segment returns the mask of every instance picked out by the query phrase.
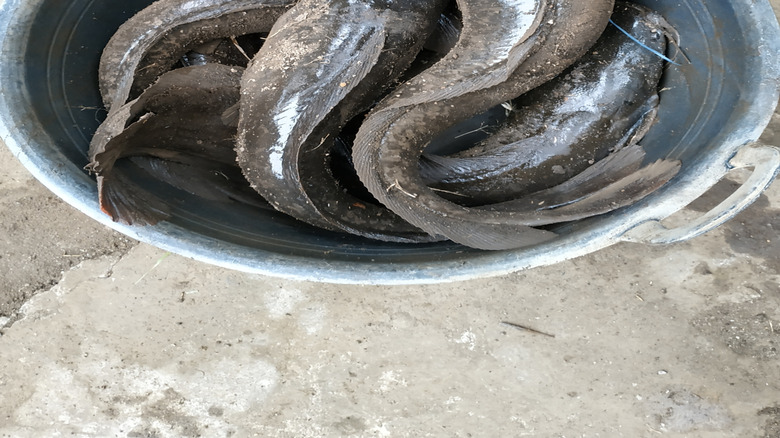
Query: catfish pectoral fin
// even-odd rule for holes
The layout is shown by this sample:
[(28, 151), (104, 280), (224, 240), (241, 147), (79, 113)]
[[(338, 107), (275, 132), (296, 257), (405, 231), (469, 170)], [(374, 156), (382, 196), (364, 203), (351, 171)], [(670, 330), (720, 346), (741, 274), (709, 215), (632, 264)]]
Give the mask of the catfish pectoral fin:
[(123, 170), (113, 169), (97, 177), (100, 210), (111, 217), (113, 221), (131, 225), (153, 225), (170, 217), (170, 212), (167, 205), (159, 198), (138, 186), (127, 177)]
[(221, 114), (221, 120), (224, 125), (232, 127), (238, 127), (240, 111), (240, 102), (228, 108)]
[(620, 151), (597, 163), (581, 174), (563, 184), (514, 200), (480, 208), (494, 212), (510, 212), (527, 215), (534, 218), (533, 225), (537, 226), (583, 219), (589, 217), (606, 213), (633, 204), (661, 187), (674, 177), (679, 171), (681, 164), (678, 160), (660, 160), (639, 169), (640, 160), (645, 155), (640, 146), (636, 145)]
[(565, 216), (575, 217), (574, 220), (599, 214), (603, 214), (634, 203), (657, 190), (678, 174), (682, 163), (677, 160), (658, 160), (576, 202), (550, 211)]
[(543, 205), (543, 208), (535, 208), (533, 210), (550, 209), (571, 204), (594, 193), (639, 170), (646, 154), (643, 148), (638, 145), (633, 145), (624, 148), (591, 165), (582, 172), (562, 183), (553, 187), (527, 195), (515, 200), (500, 204), (501, 206), (518, 205), (530, 200), (526, 205)]

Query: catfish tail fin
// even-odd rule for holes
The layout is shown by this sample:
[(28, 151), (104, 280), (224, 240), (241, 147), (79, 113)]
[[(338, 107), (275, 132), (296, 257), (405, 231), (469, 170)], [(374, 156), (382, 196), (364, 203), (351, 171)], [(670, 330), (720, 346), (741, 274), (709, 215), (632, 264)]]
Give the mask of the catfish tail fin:
[(100, 209), (111, 217), (113, 221), (131, 225), (153, 225), (170, 217), (169, 207), (158, 197), (145, 190), (132, 181), (121, 169), (112, 169), (97, 177)]

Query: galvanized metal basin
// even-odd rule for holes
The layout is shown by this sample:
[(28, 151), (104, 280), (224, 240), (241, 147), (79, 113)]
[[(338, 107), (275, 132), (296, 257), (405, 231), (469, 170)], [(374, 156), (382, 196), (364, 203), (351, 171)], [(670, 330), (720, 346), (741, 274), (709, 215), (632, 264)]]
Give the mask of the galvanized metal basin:
[[(390, 244), (314, 229), (279, 214), (237, 205), (232, 208), (206, 204), (170, 188), (141, 180), (169, 198), (175, 214), (171, 221), (151, 227), (130, 227), (114, 223), (98, 209), (95, 181), (83, 170), (90, 137), (104, 116), (97, 86), (97, 64), (103, 46), (119, 25), (152, 0), (105, 2), (93, 0), (0, 0), (0, 136), (18, 159), (50, 190), (89, 216), (132, 237), (182, 255), (229, 268), (284, 277), (332, 282), (398, 284), (440, 282), (491, 276), (558, 262), (586, 254), (624, 240), (663, 243), (687, 239), (722, 223), (753, 201), (771, 182), (780, 168), (780, 149), (753, 144), (766, 126), (777, 103), (780, 86), (780, 31), (768, 0), (636, 0), (662, 13), (682, 35), (682, 46), (692, 64), (669, 68), (665, 76), (659, 120), (642, 143), (648, 151), (648, 161), (664, 156), (683, 160), (682, 172), (666, 187), (637, 204), (614, 213), (558, 227), (559, 239), (533, 247), (512, 251), (484, 252), (449, 243), (417, 245)], [(722, 204), (684, 228), (669, 230), (658, 223), (704, 193), (734, 167), (749, 167), (754, 171), (744, 186)]]

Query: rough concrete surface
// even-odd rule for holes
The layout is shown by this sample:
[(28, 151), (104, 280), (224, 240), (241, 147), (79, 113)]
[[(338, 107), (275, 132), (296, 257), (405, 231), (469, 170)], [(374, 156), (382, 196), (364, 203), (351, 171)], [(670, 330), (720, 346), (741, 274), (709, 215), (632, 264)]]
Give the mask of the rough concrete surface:
[[(0, 437), (88, 436), (93, 437), (426, 437), (716, 437), (779, 438), (780, 428), (780, 184), (775, 183), (754, 205), (724, 226), (688, 242), (662, 247), (624, 243), (568, 262), (496, 278), (441, 285), (409, 287), (346, 286), (287, 281), (208, 266), (120, 237), (53, 197), (0, 146), (0, 326), (6, 325), (0, 336)], [(688, 209), (688, 214), (706, 210), (738, 185), (726, 179)], [(780, 144), (780, 114), (762, 137), (767, 143)]]

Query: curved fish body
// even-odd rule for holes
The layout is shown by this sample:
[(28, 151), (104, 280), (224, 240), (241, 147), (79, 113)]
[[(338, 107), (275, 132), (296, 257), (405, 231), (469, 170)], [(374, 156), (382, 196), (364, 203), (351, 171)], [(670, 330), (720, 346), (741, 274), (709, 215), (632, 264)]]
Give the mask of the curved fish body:
[[(99, 84), (104, 103), (107, 109), (120, 106), (130, 100), (131, 88), (138, 94), (146, 86), (151, 85), (158, 76), (169, 69), (183, 55), (201, 43), (215, 39), (243, 34), (267, 32), (279, 16), (293, 4), (296, 0), (232, 0), (228, 2), (221, 0), (158, 0), (138, 13), (120, 27), (107, 44), (101, 57), (99, 71)], [(133, 88), (137, 72), (141, 74), (139, 85)]]
[[(243, 51), (236, 37), (255, 34), (267, 34), (277, 19), (288, 9), (289, 5), (283, 6), (269, 6), (237, 12), (233, 12), (212, 18), (185, 24), (172, 28), (155, 43), (146, 53), (137, 67), (128, 99), (133, 99), (138, 96), (162, 74), (171, 69), (176, 62), (191, 51), (208, 52), (208, 45), (217, 42), (227, 40), (232, 38), (235, 51)], [(242, 64), (244, 68), (254, 53), (250, 50), (250, 54), (240, 52)]]
[[(485, 140), (469, 150), (448, 156), (424, 155), (421, 164), (422, 177), (428, 184), (444, 193), (458, 193), (452, 199), (461, 204), (482, 205), (507, 201), (560, 184), (622, 147), (636, 143), (644, 134), (654, 119), (658, 101), (657, 89), (665, 63), (661, 58), (639, 45), (613, 26), (609, 26), (591, 51), (560, 76), (512, 101), (508, 118)], [(660, 53), (665, 51), (666, 41), (663, 35), (647, 27), (646, 13), (641, 13), (632, 5), (617, 4), (612, 19), (620, 26), (628, 29), (646, 46)]]
[(442, 0), (373, 0), (367, 1), (335, 0), (301, 0), (277, 22), (263, 46), (250, 64), (242, 81), (242, 97), (239, 114), (237, 150), (239, 164), (253, 187), (277, 209), (307, 223), (331, 230), (346, 231), (363, 236), (387, 241), (412, 242), (438, 240), (401, 219), (385, 208), (350, 195), (331, 172), (332, 147), (342, 129), (349, 120), (367, 110), (384, 92), (391, 82), (407, 69), (434, 28), (446, 2)]
[[(152, 224), (167, 217), (167, 204), (133, 183), (123, 169), (115, 167), (116, 162), (124, 158), (138, 156), (150, 157), (155, 160), (140, 160), (140, 165), (155, 176), (197, 195), (213, 199), (218, 191), (224, 193), (224, 199), (246, 199), (248, 184), (239, 173), (228, 169), (236, 169), (234, 145), (235, 128), (224, 124), (221, 119), (222, 111), (238, 102), (242, 68), (213, 64), (178, 69), (165, 73), (137, 99), (119, 108), (109, 116), (111, 124), (122, 128), (118, 135), (110, 136), (99, 128), (91, 145), (89, 170), (97, 174), (100, 208), (116, 221), (132, 224)], [(212, 183), (220, 185), (215, 190), (196, 186), (207, 185)], [(201, 181), (188, 189), (185, 181)], [(178, 164), (162, 165), (156, 160), (162, 160)], [(174, 175), (177, 171), (185, 174)]]
[[(441, 60), (421, 74), (412, 78), (401, 87), (393, 91), (393, 98), (386, 100), (386, 109), (398, 108), (428, 102), (443, 101), (474, 91), (491, 87), (506, 81), (521, 63), (532, 53), (539, 39), (540, 25), (547, 15), (547, 0), (457, 0), (462, 16), (462, 28), (456, 44)], [(432, 85), (431, 80), (439, 81)]]
[[(418, 162), (425, 147), (441, 131), (541, 85), (559, 74), (581, 57), (596, 41), (606, 27), (614, 5), (612, 0), (596, 0), (585, 2), (574, 0), (559, 0), (552, 3), (550, 13), (543, 22), (549, 33), (535, 44), (532, 52), (511, 74), (507, 80), (494, 85), (461, 94), (457, 85), (450, 85), (455, 97), (403, 106), (396, 99), (399, 94), (409, 102), (419, 102), (403, 91), (388, 97), (375, 108), (361, 127), (355, 142), (353, 158), (359, 176), (368, 189), (379, 201), (411, 223), (432, 234), (443, 235), (456, 242), (476, 248), (489, 249), (515, 248), (545, 241), (554, 237), (555, 233), (530, 227), (528, 216), (462, 207), (441, 197), (428, 187), (420, 176)], [(425, 86), (435, 88), (435, 84), (452, 83), (457, 77), (426, 77)]]

